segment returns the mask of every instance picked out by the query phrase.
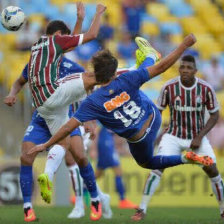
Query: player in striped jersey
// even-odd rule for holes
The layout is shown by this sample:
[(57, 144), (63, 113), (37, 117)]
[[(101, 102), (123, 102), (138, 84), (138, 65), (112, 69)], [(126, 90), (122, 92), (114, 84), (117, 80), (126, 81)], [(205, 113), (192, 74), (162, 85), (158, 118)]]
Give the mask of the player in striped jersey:
[[(70, 51), (77, 46), (95, 39), (99, 31), (101, 17), (106, 9), (105, 5), (98, 4), (96, 8), (96, 13), (89, 29), (86, 33), (78, 35), (67, 35), (69, 28), (61, 21), (53, 21), (49, 23), (46, 29), (46, 35), (41, 37), (38, 42), (31, 47), (31, 54), (28, 67), (28, 80), (34, 105), (37, 109), (40, 116), (44, 118), (46, 122), (51, 134), (55, 134), (58, 129), (69, 119), (68, 112), (68, 107), (72, 102), (81, 100), (87, 93), (84, 86), (81, 72), (59, 80), (58, 71), (59, 66), (63, 53)], [(100, 199), (98, 194), (93, 169), (87, 158), (83, 155), (81, 151), (78, 151), (73, 155), (77, 162), (83, 163), (80, 168), (80, 172), (91, 196), (91, 210), (90, 217), (92, 220), (96, 220), (100, 219), (102, 215), (102, 211)], [(54, 154), (54, 162), (48, 161), (47, 166), (56, 171), (68, 148), (69, 138), (66, 138), (51, 148), (49, 153)], [(53, 191), (47, 186), (52, 182), (53, 178), (49, 171), (45, 174), (40, 175), (38, 179), (42, 196), (45, 201), (49, 201)], [(45, 170), (49, 170), (46, 166)]]
[[(213, 128), (217, 121), (219, 116), (219, 108), (213, 88), (206, 82), (194, 76), (196, 75), (197, 69), (194, 57), (187, 55), (181, 58), (179, 69), (180, 76), (169, 81), (164, 85), (160, 93), (157, 105), (161, 112), (168, 106), (170, 110), (170, 120), (168, 128), (166, 129), (158, 147), (158, 155), (180, 155), (183, 150), (191, 150), (200, 155), (209, 155), (215, 162), (216, 158), (212, 148), (206, 136), (207, 133)], [(140, 206), (136, 213), (132, 218), (132, 219), (137, 221), (143, 219), (146, 213), (148, 203), (150, 199), (159, 185), (163, 170), (153, 170), (147, 180), (145, 185), (144, 192)], [(210, 179), (213, 191), (219, 204), (221, 217), (224, 218), (224, 192), (223, 181), (215, 163), (211, 166), (201, 167)], [(205, 121), (205, 111), (209, 111), (210, 117), (206, 123)]]

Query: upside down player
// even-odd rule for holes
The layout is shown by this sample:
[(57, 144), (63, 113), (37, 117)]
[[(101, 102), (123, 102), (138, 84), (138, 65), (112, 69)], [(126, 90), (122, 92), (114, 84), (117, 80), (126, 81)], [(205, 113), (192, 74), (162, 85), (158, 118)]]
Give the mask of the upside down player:
[[(135, 160), (141, 167), (149, 169), (162, 168), (169, 167), (186, 163), (195, 163), (210, 166), (213, 162), (211, 158), (206, 156), (199, 156), (195, 153), (189, 152), (182, 156), (153, 156), (153, 144), (160, 126), (161, 121), (160, 112), (150, 100), (139, 92), (140, 86), (150, 79), (162, 73), (175, 63), (185, 50), (196, 42), (195, 38), (192, 34), (187, 36), (177, 48), (165, 58), (155, 65), (154, 64), (158, 58), (158, 53), (152, 47), (150, 57), (152, 66), (145, 69), (140, 69), (123, 74), (116, 79), (117, 59), (108, 51), (103, 51), (99, 52), (93, 57), (92, 62), (95, 73), (86, 72), (82, 75), (92, 74), (92, 84), (89, 79), (88, 85), (93, 86), (100, 83), (102, 86), (86, 98), (81, 104), (73, 117), (64, 125), (58, 131), (49, 141), (44, 144), (37, 146), (30, 150), (30, 154), (40, 151), (42, 151), (68, 136), (74, 128), (76, 128), (83, 122), (91, 120), (98, 120), (107, 128), (113, 131), (122, 137), (127, 139), (131, 152)], [(85, 80), (83, 80), (85, 85)]]
[[(181, 58), (179, 69), (180, 76), (168, 81), (161, 90), (157, 105), (161, 113), (168, 106), (170, 110), (170, 122), (165, 134), (163, 135), (158, 148), (158, 155), (180, 155), (183, 150), (194, 151), (200, 155), (209, 155), (213, 160), (215, 162), (216, 158), (212, 148), (206, 136), (207, 133), (213, 128), (217, 121), (219, 116), (219, 109), (215, 93), (212, 87), (205, 81), (195, 77), (197, 70), (194, 57), (187, 55)], [(132, 219), (136, 221), (143, 219), (146, 213), (149, 201), (158, 187), (164, 170), (153, 170), (147, 180), (145, 185), (144, 192), (141, 203)], [(216, 196), (219, 205), (221, 217), (224, 218), (224, 188), (223, 181), (215, 163), (214, 164), (211, 166), (202, 167), (203, 171), (207, 174), (210, 179), (213, 192)], [(204, 119), (205, 115), (205, 108), (210, 113), (210, 117), (206, 123)]]

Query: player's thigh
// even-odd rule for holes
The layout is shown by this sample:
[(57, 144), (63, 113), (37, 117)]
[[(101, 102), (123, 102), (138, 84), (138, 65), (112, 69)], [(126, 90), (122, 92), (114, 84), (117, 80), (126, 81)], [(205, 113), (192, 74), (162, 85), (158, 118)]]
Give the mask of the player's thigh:
[(69, 149), (71, 153), (72, 154), (74, 159), (78, 164), (79, 165), (86, 165), (88, 163), (88, 159), (85, 151), (84, 148), (82, 137), (77, 135), (78, 136), (72, 136), (70, 142), (70, 147)]
[(201, 140), (201, 144), (199, 148), (200, 149), (195, 150), (195, 154), (196, 153), (200, 155), (205, 155), (210, 156), (213, 160), (215, 164), (216, 162), (216, 157), (213, 149), (208, 139), (206, 138), (208, 137), (203, 137), (202, 142)]
[(172, 135), (165, 133), (167, 134), (164, 134), (160, 142), (158, 147), (158, 151), (157, 155), (167, 155), (165, 156), (174, 155), (179, 155), (181, 154), (180, 139)]
[(67, 106), (68, 107), (55, 108), (51, 110), (50, 110), (46, 107), (42, 106), (38, 108), (38, 112), (40, 113), (41, 117), (43, 117), (48, 127), (50, 132), (52, 135), (56, 134), (56, 133), (69, 119), (68, 113), (69, 111), (69, 107)]

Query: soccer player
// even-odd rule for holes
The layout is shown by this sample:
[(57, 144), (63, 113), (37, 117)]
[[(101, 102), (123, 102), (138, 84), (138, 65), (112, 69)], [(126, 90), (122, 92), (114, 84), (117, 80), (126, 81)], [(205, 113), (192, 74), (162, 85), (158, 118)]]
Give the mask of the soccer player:
[(104, 173), (106, 169), (111, 168), (112, 168), (115, 175), (115, 182), (116, 190), (119, 195), (120, 200), (119, 204), (119, 208), (126, 209), (130, 209), (137, 208), (137, 206), (126, 198), (125, 195), (125, 187), (122, 178), (122, 172), (119, 159), (119, 156), (116, 151), (115, 146), (114, 140), (114, 136), (113, 132), (110, 131), (104, 127), (102, 127), (99, 132), (99, 134), (97, 144), (97, 150), (98, 154), (97, 159), (97, 167), (95, 171), (95, 175), (96, 179), (101, 177)]
[(185, 50), (196, 42), (194, 35), (190, 33), (176, 49), (165, 58), (161, 60), (158, 64), (154, 65), (158, 57), (158, 53), (152, 47), (151, 56), (151, 66), (144, 69), (140, 69), (123, 74), (116, 78), (116, 71), (118, 63), (116, 58), (112, 56), (109, 51), (101, 51), (92, 58), (94, 73), (90, 72), (84, 72), (83, 77), (92, 75), (92, 84), (90, 79), (83, 81), (86, 88), (90, 88), (97, 84), (103, 85), (84, 100), (75, 114), (66, 124), (62, 126), (56, 134), (47, 142), (37, 146), (30, 150), (30, 154), (42, 151), (65, 138), (73, 129), (78, 127), (83, 122), (94, 120), (98, 120), (107, 128), (118, 134), (118, 135), (127, 139), (131, 153), (136, 161), (141, 167), (149, 169), (160, 169), (186, 163), (195, 163), (202, 164), (207, 166), (213, 163), (212, 159), (207, 156), (199, 156), (193, 152), (189, 152), (184, 155), (170, 156), (153, 156), (153, 144), (160, 126), (161, 121), (160, 112), (152, 102), (139, 91), (139, 87), (150, 79), (157, 76), (165, 71), (176, 62)]
[[(69, 78), (58, 79), (58, 66), (64, 53), (71, 50), (75, 47), (96, 38), (99, 30), (100, 22), (102, 15), (107, 7), (99, 3), (96, 8), (96, 13), (92, 23), (89, 29), (86, 33), (78, 35), (66, 35), (68, 28), (62, 21), (53, 21), (48, 24), (46, 31), (46, 36), (42, 36), (31, 48), (31, 55), (28, 67), (28, 80), (34, 105), (37, 109), (38, 113), (44, 118), (51, 134), (55, 134), (58, 129), (69, 119), (68, 114), (68, 105), (75, 101), (80, 101), (81, 98), (85, 97), (88, 91), (83, 84), (81, 72), (69, 77)], [(91, 197), (91, 209), (90, 218), (93, 220), (97, 220), (101, 218), (102, 214), (102, 210), (100, 201), (97, 190), (94, 174), (92, 167), (83, 151), (76, 151), (73, 155), (79, 166), (81, 175), (86, 185)], [(49, 202), (52, 194), (52, 189), (51, 187), (54, 173), (60, 165), (61, 161), (65, 154), (65, 150), (68, 149), (69, 143), (69, 138), (66, 138), (52, 147), (49, 152), (54, 156), (54, 160), (48, 160), (47, 165), (50, 169), (45, 168), (46, 173), (40, 175), (38, 179), (42, 197), (45, 201)]]
[[(219, 116), (219, 109), (214, 90), (208, 83), (200, 79), (195, 76), (197, 71), (195, 60), (193, 56), (187, 55), (181, 58), (179, 69), (180, 76), (169, 81), (163, 86), (159, 96), (157, 106), (161, 113), (168, 106), (170, 110), (170, 120), (168, 128), (166, 129), (158, 147), (158, 152), (157, 156), (162, 155), (180, 155), (183, 150), (193, 151), (200, 155), (208, 155), (213, 159), (214, 164), (210, 166), (203, 166), (202, 169), (207, 174), (210, 179), (213, 191), (219, 204), (221, 217), (224, 218), (224, 193), (223, 181), (215, 163), (216, 159), (215, 155), (206, 135), (215, 125)], [(147, 180), (145, 185), (141, 203), (138, 209), (132, 219), (138, 221), (144, 218), (149, 201), (153, 195), (159, 184), (164, 170), (153, 170)], [(204, 118), (206, 108), (211, 115), (206, 123)]]

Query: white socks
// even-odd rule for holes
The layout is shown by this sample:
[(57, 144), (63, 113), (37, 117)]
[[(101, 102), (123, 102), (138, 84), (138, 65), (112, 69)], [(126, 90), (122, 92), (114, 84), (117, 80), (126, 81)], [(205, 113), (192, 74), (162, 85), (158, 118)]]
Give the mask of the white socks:
[(47, 160), (44, 173), (48, 174), (49, 179), (52, 181), (55, 173), (60, 165), (65, 155), (65, 150), (62, 146), (58, 145), (54, 145), (50, 150), (48, 154)]
[(218, 176), (211, 178), (210, 179), (212, 187), (213, 192), (216, 196), (216, 198), (219, 204), (220, 209), (220, 213), (223, 213), (224, 209), (224, 193), (223, 195), (224, 187), (223, 183), (220, 173)]
[(77, 164), (75, 164), (69, 167), (68, 167), (71, 180), (74, 192), (75, 192), (75, 199), (76, 197), (75, 204), (75, 208), (76, 206), (84, 208), (83, 199), (83, 180), (81, 176), (80, 175), (79, 168)]
[(146, 181), (143, 193), (142, 200), (139, 207), (141, 208), (139, 209), (143, 209), (144, 213), (146, 214), (148, 204), (150, 200), (157, 188), (160, 182), (161, 177), (162, 173), (161, 171), (157, 170), (153, 170)]
[(28, 207), (32, 208), (32, 203), (30, 202), (26, 202), (25, 204), (24, 202), (23, 208), (28, 208)]

